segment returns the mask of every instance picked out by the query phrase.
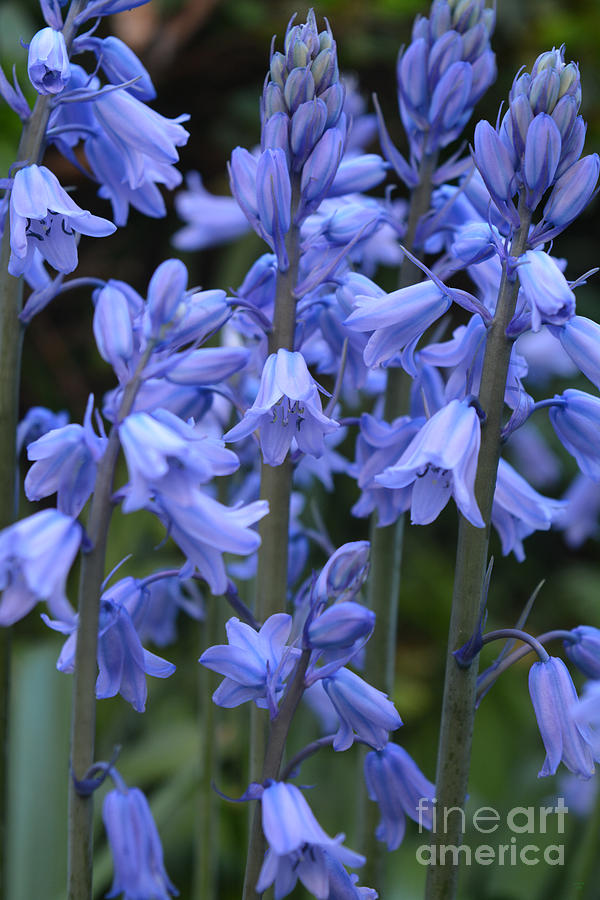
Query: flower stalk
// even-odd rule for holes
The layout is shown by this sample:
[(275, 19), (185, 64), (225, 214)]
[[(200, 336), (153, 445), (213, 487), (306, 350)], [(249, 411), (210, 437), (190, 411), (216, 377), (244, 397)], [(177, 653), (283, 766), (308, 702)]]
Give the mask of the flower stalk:
[[(118, 429), (116, 424), (111, 430), (106, 450), (98, 466), (96, 485), (91, 504), (87, 532), (91, 547), (90, 551), (82, 556), (79, 585), (77, 643), (74, 672), (71, 735), (71, 769), (74, 779), (81, 779), (94, 762), (95, 729), (98, 627), (102, 586), (105, 575), (105, 561), (108, 532), (112, 511), (112, 498), (114, 474), (120, 448)], [(69, 787), (68, 830), (68, 900), (92, 900), (92, 857), (93, 839), (92, 828), (93, 796), (79, 796), (72, 777)], [(134, 376), (125, 389), (117, 421), (121, 421), (130, 413), (141, 379), (141, 374), (153, 350), (153, 344), (149, 343)]]
[[(486, 526), (478, 529), (460, 515), (454, 588), (450, 621), (436, 780), (436, 795), (439, 809), (464, 806), (469, 772), (477, 680), (477, 659), (468, 669), (460, 668), (452, 652), (465, 644), (478, 626), (486, 571), (491, 515), (500, 451), (505, 388), (512, 343), (506, 335), (507, 327), (514, 314), (519, 284), (517, 280), (510, 280), (504, 263), (495, 315), (488, 332), (481, 382), (479, 401), (486, 416), (483, 426), (475, 486), (475, 495)], [(427, 875), (425, 900), (453, 900), (457, 892), (459, 868), (451, 865), (429, 867)], [(525, 250), (531, 216), (521, 201), (519, 211), (521, 224), (513, 239), (510, 252), (513, 257), (520, 257)], [(442, 844), (461, 844), (460, 824), (457, 817), (449, 817), (447, 832), (436, 831), (434, 835), (436, 847)]]
[[(15, 438), (18, 416), (23, 330), (23, 326), (19, 318), (23, 301), (23, 280), (7, 273), (10, 254), (10, 230), (7, 212), (0, 248), (0, 530), (10, 525), (15, 520), (17, 511), (17, 462)], [(2, 861), (7, 859), (6, 848), (7, 773), (8, 761), (8, 723), (10, 688), (11, 650), (11, 629), (0, 629), (0, 890), (6, 879), (5, 867)], [(24, 125), (17, 152), (17, 161), (39, 162), (43, 153), (47, 126), (51, 110), (51, 95), (39, 95), (31, 115)], [(75, 34), (74, 20), (85, 4), (85, 0), (73, 0), (62, 32), (68, 49)]]
[[(366, 647), (365, 678), (387, 694), (391, 694), (394, 686), (394, 670), (405, 515), (401, 514), (396, 523), (378, 528), (376, 511), (372, 516), (370, 525), (371, 565), (368, 587), (368, 605), (376, 615), (376, 628)], [(360, 819), (364, 837), (364, 851), (367, 859), (364, 877), (366, 883), (382, 888), (383, 868), (386, 858), (385, 846), (374, 836), (378, 820), (377, 806), (367, 802), (366, 795), (363, 800)], [(412, 253), (414, 248), (417, 225), (430, 208), (433, 175), (437, 159), (437, 155), (425, 156), (420, 167), (420, 180), (411, 197), (405, 244)], [(408, 412), (411, 379), (404, 370), (398, 367), (389, 367), (383, 418), (388, 422)], [(421, 280), (423, 272), (406, 256), (401, 265), (399, 275), (399, 289)], [(360, 754), (361, 768), (364, 756)]]

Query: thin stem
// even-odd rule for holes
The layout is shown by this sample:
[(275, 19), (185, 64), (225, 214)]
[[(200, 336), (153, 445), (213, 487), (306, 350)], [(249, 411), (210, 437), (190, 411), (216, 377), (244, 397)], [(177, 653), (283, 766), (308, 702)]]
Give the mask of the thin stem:
[[(71, 738), (71, 765), (75, 778), (81, 779), (93, 762), (95, 739), (95, 724), (98, 627), (108, 531), (112, 510), (113, 479), (120, 446), (117, 423), (111, 430), (106, 450), (99, 464), (87, 529), (92, 549), (82, 556), (79, 587), (77, 641), (74, 672)], [(68, 900), (92, 900), (92, 824), (93, 798), (78, 796), (71, 779), (69, 789), (68, 856)], [(153, 345), (149, 344), (134, 376), (125, 389), (117, 421), (121, 421), (130, 413), (141, 379), (141, 374), (152, 352)]]
[[(216, 679), (213, 672), (201, 666), (199, 676), (199, 709), (201, 724), (201, 765), (199, 789), (197, 793), (196, 826), (196, 852), (194, 856), (194, 897), (198, 900), (214, 900), (218, 896), (217, 889), (216, 843), (219, 810), (212, 784), (219, 781), (215, 704), (211, 701)], [(201, 624), (203, 648), (217, 642), (220, 622), (219, 606), (216, 602), (207, 605), (205, 622)]]
[[(287, 737), (292, 719), (303, 694), (305, 685), (305, 676), (311, 654), (310, 649), (304, 649), (302, 653), (289, 688), (285, 695), (278, 713), (272, 722), (267, 743), (261, 778), (261, 784), (270, 779), (279, 780), (279, 774)], [(247, 861), (242, 900), (257, 900), (262, 894), (257, 893), (255, 889), (264, 857), (265, 849), (265, 840), (262, 827), (260, 804), (256, 803), (253, 815), (250, 842)]]
[[(517, 649), (507, 656), (496, 666), (492, 665), (478, 680), (477, 685), (477, 696), (476, 705), (478, 706), (483, 697), (500, 675), (514, 664), (532, 652), (534, 652), (534, 648), (528, 644)], [(552, 631), (546, 632), (534, 639), (541, 645), (549, 642), (553, 640), (567, 640), (573, 643), (576, 639), (571, 631), (558, 629)]]
[[(9, 215), (7, 211), (0, 249), (0, 529), (10, 525), (17, 516), (17, 478), (16, 433), (18, 413), (23, 331), (19, 316), (22, 308), (23, 280), (7, 273), (10, 254), (10, 238)], [(8, 765), (8, 718), (10, 691), (11, 629), (0, 629), (0, 895), (6, 884), (6, 832)], [(17, 161), (38, 162), (43, 152), (47, 124), (51, 109), (49, 96), (39, 95), (31, 115), (24, 125), (17, 152)], [(85, 0), (73, 0), (63, 30), (67, 48), (71, 44), (74, 34), (74, 18), (85, 4)]]
[(534, 637), (518, 629), (510, 628), (500, 629), (489, 632), (482, 637), (482, 644), (486, 644), (504, 638), (520, 640), (529, 645), (530, 649), (538, 654), (540, 660), (544, 662), (548, 660), (548, 654), (540, 642)]
[[(376, 625), (374, 633), (366, 647), (365, 678), (378, 688), (389, 694), (393, 691), (400, 581), (405, 517), (401, 515), (395, 524), (379, 527), (376, 512), (370, 523), (371, 567), (368, 588), (368, 603), (376, 615)], [(374, 837), (379, 815), (376, 805), (367, 803), (364, 795), (360, 816), (363, 846), (367, 860), (364, 875), (365, 882), (383, 892), (383, 866), (386, 856), (384, 845)], [(437, 162), (437, 156), (423, 158), (420, 170), (420, 181), (412, 195), (404, 243), (412, 253), (418, 223), (430, 208), (432, 185), (431, 178)], [(389, 368), (384, 407), (384, 419), (389, 422), (408, 412), (411, 379), (402, 368)], [(399, 273), (399, 288), (405, 287), (422, 279), (422, 271), (405, 256)]]
[[(492, 505), (499, 461), (505, 388), (512, 343), (506, 336), (507, 327), (514, 314), (519, 281), (509, 279), (504, 265), (494, 318), (489, 328), (484, 359), (479, 400), (487, 417), (482, 432), (474, 493), (486, 526), (478, 529), (460, 515), (454, 589), (450, 622), (436, 781), (437, 809), (464, 808), (467, 789), (475, 708), (477, 660), (467, 669), (459, 667), (452, 653), (466, 643), (478, 625), (486, 570)], [(454, 900), (457, 891), (459, 867), (452, 865), (434, 865), (428, 868), (426, 886), (426, 900)], [(511, 255), (518, 258), (525, 250), (531, 216), (520, 203), (521, 225), (512, 242)], [(459, 845), (461, 841), (459, 816), (443, 816), (449, 820), (447, 832), (435, 832), (436, 852), (440, 844)]]

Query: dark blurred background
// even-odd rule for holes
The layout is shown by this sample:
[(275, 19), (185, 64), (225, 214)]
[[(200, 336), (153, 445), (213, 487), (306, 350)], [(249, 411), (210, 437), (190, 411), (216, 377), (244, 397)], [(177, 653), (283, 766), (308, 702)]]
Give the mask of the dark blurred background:
[[(288, 18), (297, 10), (302, 21), (308, 9), (280, 0), (158, 0), (102, 22), (99, 33), (115, 33), (134, 48), (149, 70), (159, 94), (153, 106), (167, 117), (189, 112), (190, 141), (181, 151), (180, 171), (198, 170), (213, 193), (228, 193), (226, 162), (235, 145), (251, 147), (259, 141), (258, 103), (273, 33), (281, 43)], [(54, 900), (60, 896), (64, 875), (64, 807), (70, 678), (52, 671), (61, 642), (32, 615), (15, 629), (12, 804), (14, 818), (10, 900)], [(163, 654), (178, 663), (178, 672), (167, 683), (151, 681), (148, 712), (140, 718), (119, 698), (99, 704), (99, 756), (108, 758), (115, 743), (123, 744), (122, 767), (125, 777), (149, 791), (165, 846), (167, 866), (184, 899), (194, 897), (194, 823), (197, 817), (198, 752), (198, 667), (195, 660), (208, 641), (200, 626), (185, 618), (180, 643)], [(430, 778), (434, 776), (440, 696), (454, 560), (455, 512), (452, 504), (430, 529), (408, 528), (402, 585), (396, 702), (405, 724), (399, 736)], [(582, 113), (589, 123), (586, 152), (600, 151), (600, 4), (594, 0), (499, 0), (494, 46), (498, 61), (498, 78), (474, 114), (494, 121), (518, 68), (530, 66), (541, 51), (566, 44), (566, 58), (580, 62), (583, 90)], [(502, 558), (496, 537), (492, 547), (496, 560), (490, 595), (490, 627), (513, 625), (539, 580), (547, 579), (531, 617), (531, 631), (600, 623), (598, 544), (591, 540), (575, 551), (567, 548), (559, 532), (537, 534), (526, 541), (526, 562)], [(540, 804), (556, 795), (560, 779), (535, 780), (544, 756), (527, 692), (527, 663), (504, 675), (477, 715), (470, 803), (499, 809)], [(69, 410), (73, 421), (80, 421), (89, 392), (99, 397), (114, 384), (92, 341), (90, 293), (73, 291), (53, 302), (28, 328), (24, 354), (22, 404)], [(393, 138), (404, 147), (395, 95), (395, 63), (399, 47), (409, 41), (413, 17), (428, 10), (417, 0), (324, 0), (314, 10), (331, 21), (343, 73), (355, 73), (366, 99), (377, 92)], [(170, 241), (180, 224), (169, 196), (167, 218), (153, 221), (132, 210), (129, 225), (109, 238), (81, 242), (79, 274), (127, 280), (142, 294), (157, 263), (174, 254)], [(464, 900), (515, 900), (568, 896), (586, 822), (571, 813), (565, 838), (569, 865), (564, 870), (538, 866), (473, 867), (466, 878)], [(302, 782), (334, 785), (313, 800), (327, 830), (353, 832), (349, 800), (358, 782), (353, 750), (343, 758), (323, 755), (326, 778), (312, 764), (303, 770)], [(238, 286), (263, 245), (253, 234), (235, 244), (184, 257), (193, 283), (208, 288)], [(113, 564), (132, 551), (136, 558), (123, 572), (145, 572), (174, 560), (168, 547), (154, 550), (163, 535), (147, 519), (116, 516), (110, 553)], [(36, 0), (3, 0), (0, 9), (0, 60), (7, 74), (15, 61), (22, 85), (26, 85), (26, 51), (20, 47), (42, 24)], [(244, 791), (245, 712), (217, 711), (215, 726), (222, 763), (219, 787), (235, 797)], [(599, 212), (597, 202), (556, 242), (555, 255), (568, 257), (567, 277), (573, 279), (598, 263)], [(245, 810), (227, 805), (220, 821), (219, 898), (236, 898), (244, 839)], [(416, 828), (409, 827), (407, 841), (393, 857), (394, 885), (382, 900), (415, 900), (422, 895), (423, 869), (415, 864)], [(331, 508), (347, 510), (356, 497), (349, 479), (338, 478), (335, 505), (323, 495), (327, 524), (336, 542), (367, 537), (367, 522), (332, 516)], [(95, 187), (54, 152), (45, 160), (64, 184), (76, 185), (78, 204), (110, 218), (109, 204), (95, 196)], [(19, 121), (3, 103), (0, 107), (0, 175), (5, 175), (19, 139)], [(578, 312), (599, 318), (599, 285), (593, 281), (577, 291)], [(101, 836), (97, 885), (100, 897), (108, 889), (110, 868)], [(554, 493), (559, 497), (576, 470), (570, 457)], [(394, 273), (381, 272), (382, 283), (393, 283)], [(576, 386), (591, 389), (583, 379)]]

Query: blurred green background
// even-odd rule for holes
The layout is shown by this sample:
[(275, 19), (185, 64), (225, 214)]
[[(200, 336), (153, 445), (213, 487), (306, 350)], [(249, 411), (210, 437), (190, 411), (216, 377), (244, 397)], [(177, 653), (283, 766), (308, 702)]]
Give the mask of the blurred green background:
[[(191, 113), (189, 144), (181, 151), (181, 171), (197, 169), (214, 193), (227, 193), (226, 162), (233, 146), (253, 146), (259, 139), (258, 103), (273, 32), (282, 38), (288, 18), (297, 8), (301, 19), (307, 9), (276, 0), (157, 0), (102, 24), (132, 45), (152, 73), (158, 94), (154, 107), (167, 116)], [(109, 759), (115, 744), (123, 745), (120, 764), (125, 779), (148, 791), (163, 840), (168, 871), (184, 899), (200, 900), (197, 830), (199, 817), (209, 811), (197, 792), (203, 776), (201, 734), (215, 734), (220, 762), (217, 786), (227, 794), (239, 797), (246, 785), (247, 711), (214, 710), (208, 720), (203, 697), (219, 680), (198, 671), (197, 658), (207, 643), (221, 642), (226, 611), (214, 605), (206, 626), (181, 618), (179, 644), (161, 651), (179, 667), (167, 682), (150, 681), (147, 713), (141, 717), (119, 698), (99, 703), (98, 758)], [(70, 680), (53, 669), (62, 641), (33, 614), (15, 628), (13, 673), (10, 886), (9, 900), (57, 900), (64, 895), (67, 774)], [(402, 586), (395, 701), (405, 724), (398, 737), (431, 779), (434, 773), (449, 601), (451, 596), (456, 520), (452, 505), (430, 529), (408, 528)], [(580, 61), (583, 86), (583, 113), (589, 123), (586, 151), (600, 150), (600, 6), (596, 0), (499, 0), (494, 46), (498, 60), (498, 79), (475, 113), (494, 121), (516, 71), (545, 49), (566, 43), (566, 58)], [(483, 703), (477, 715), (469, 809), (492, 805), (503, 817), (512, 807), (551, 804), (561, 786), (560, 778), (536, 779), (544, 754), (527, 692), (527, 661), (505, 675)], [(489, 627), (513, 625), (538, 581), (546, 580), (529, 622), (533, 632), (585, 623), (600, 626), (598, 543), (589, 541), (577, 551), (568, 550), (559, 533), (537, 534), (526, 541), (527, 561), (502, 558), (496, 537), (491, 548), (496, 558), (489, 603)], [(86, 292), (66, 294), (33, 320), (26, 334), (22, 395), (23, 413), (31, 404), (68, 409), (74, 422), (80, 420), (90, 391), (99, 396), (113, 386), (110, 372), (97, 355), (91, 333), (91, 303)], [(336, 39), (342, 72), (355, 72), (365, 97), (377, 91), (394, 139), (403, 146), (395, 96), (395, 62), (399, 47), (409, 41), (412, 18), (428, 9), (417, 0), (327, 0), (316, 7), (317, 15), (329, 17)], [(466, 874), (461, 900), (535, 900), (544, 896), (595, 898), (594, 875), (581, 876), (587, 821), (570, 812), (565, 836), (536, 836), (531, 842), (565, 842), (567, 863), (563, 869), (540, 865), (473, 866)], [(167, 219), (150, 220), (132, 211), (129, 227), (102, 241), (82, 241), (79, 273), (127, 280), (143, 294), (156, 263), (174, 253), (169, 242), (179, 224), (169, 197)], [(356, 847), (352, 798), (361, 787), (355, 749), (341, 756), (326, 752), (303, 768), (301, 782), (319, 786), (308, 798), (328, 832), (347, 831), (349, 846)], [(122, 573), (143, 574), (178, 561), (168, 545), (156, 551), (163, 533), (146, 515), (124, 518), (117, 512), (112, 533), (109, 568), (130, 552), (135, 556)], [(246, 809), (217, 799), (212, 805), (221, 811), (213, 836), (218, 847), (218, 898), (238, 898), (245, 843)], [(254, 234), (233, 245), (185, 257), (193, 282), (206, 288), (238, 286), (262, 247)], [(26, 82), (26, 52), (18, 45), (42, 25), (35, 0), (4, 0), (0, 6), (0, 60), (7, 74), (15, 61), (23, 86)], [(572, 280), (598, 262), (598, 203), (556, 242), (554, 253), (569, 258), (568, 275)], [(424, 841), (410, 823), (404, 845), (390, 858), (391, 878), (383, 900), (417, 900), (422, 894), (424, 869), (415, 863), (415, 848)], [(336, 501), (317, 493), (334, 542), (367, 537), (367, 522), (331, 512), (351, 506), (356, 488), (342, 476), (336, 482)], [(76, 185), (79, 205), (110, 217), (109, 205), (61, 158), (50, 154), (47, 162), (64, 183)], [(4, 104), (0, 105), (0, 174), (4, 176), (14, 157), (20, 129), (16, 118)], [(109, 888), (111, 871), (103, 836), (99, 828), (96, 886), (99, 897)], [(597, 319), (600, 299), (595, 281), (577, 292), (578, 311)], [(318, 732), (307, 714), (290, 741), (296, 747)], [(466, 842), (511, 843), (507, 829), (485, 838), (469, 830)], [(555, 487), (558, 496), (576, 470), (566, 458), (564, 480)], [(382, 284), (394, 284), (394, 274), (382, 272)]]

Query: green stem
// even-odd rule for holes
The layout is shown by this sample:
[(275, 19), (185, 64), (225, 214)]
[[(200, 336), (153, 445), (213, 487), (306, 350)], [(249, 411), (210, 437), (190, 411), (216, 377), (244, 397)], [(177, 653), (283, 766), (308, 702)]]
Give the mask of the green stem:
[[(400, 581), (405, 515), (401, 515), (393, 525), (379, 527), (375, 512), (370, 522), (371, 566), (368, 587), (368, 603), (376, 615), (376, 625), (374, 633), (366, 647), (365, 678), (375, 686), (389, 694), (393, 692)], [(383, 893), (384, 868), (387, 852), (384, 845), (374, 837), (379, 818), (379, 809), (363, 797), (360, 812), (361, 830), (363, 834), (362, 844), (367, 860), (363, 876), (363, 881)], [(424, 157), (420, 170), (420, 180), (412, 195), (404, 244), (412, 252), (414, 248), (416, 229), (421, 218), (429, 211), (432, 188), (432, 177), (437, 161), (436, 157)], [(408, 412), (411, 379), (402, 368), (389, 368), (385, 396), (384, 419), (389, 422)], [(422, 271), (406, 257), (401, 266), (399, 276), (399, 289), (422, 280)], [(361, 765), (365, 754), (361, 754)]]
[[(98, 466), (95, 488), (91, 504), (87, 531), (92, 550), (82, 556), (79, 583), (77, 640), (73, 686), (71, 738), (71, 766), (74, 777), (80, 780), (94, 761), (97, 660), (98, 629), (102, 584), (104, 579), (107, 538), (112, 510), (111, 496), (115, 469), (120, 447), (117, 424), (111, 430), (106, 450)], [(69, 781), (68, 841), (68, 900), (92, 900), (92, 828), (93, 796), (81, 797), (75, 790), (73, 779)], [(134, 376), (125, 389), (117, 421), (121, 421), (130, 413), (141, 379), (141, 374), (152, 352), (153, 345), (149, 344)]]
[[(311, 653), (310, 649), (305, 649), (302, 653), (289, 688), (283, 700), (277, 715), (271, 724), (260, 781), (263, 783), (268, 779), (278, 780), (286, 741), (292, 719), (304, 692), (304, 680)], [(242, 900), (256, 900), (262, 896), (255, 889), (263, 862), (266, 845), (262, 825), (260, 804), (256, 802), (252, 821), (251, 834), (246, 867)]]
[[(22, 307), (23, 279), (9, 275), (10, 239), (9, 215), (7, 211), (0, 249), (0, 530), (12, 524), (18, 514), (16, 432), (18, 416), (23, 330), (19, 317)], [(4, 863), (6, 859), (6, 830), (8, 767), (8, 721), (10, 694), (11, 645), (11, 629), (0, 629), (0, 895), (6, 884), (6, 873)], [(51, 109), (49, 96), (39, 95), (31, 115), (24, 125), (17, 152), (17, 161), (39, 162), (43, 152), (46, 129)], [(74, 35), (74, 18), (85, 4), (85, 0), (73, 0), (63, 31), (68, 48)]]
[[(479, 618), (487, 561), (491, 515), (500, 451), (505, 388), (512, 343), (505, 332), (514, 313), (518, 289), (518, 280), (509, 280), (504, 266), (494, 318), (488, 330), (479, 400), (486, 417), (482, 432), (475, 485), (475, 495), (486, 527), (477, 528), (460, 516), (454, 588), (449, 632), (436, 781), (437, 813), (438, 828), (435, 834), (436, 853), (441, 845), (459, 845), (461, 841), (461, 816), (445, 811), (464, 808), (468, 780), (475, 706), (477, 671), (477, 660), (467, 669), (459, 667), (452, 655), (453, 651), (464, 645), (475, 631)], [(457, 891), (459, 870), (457, 865), (431, 865), (427, 873), (426, 900), (454, 900)], [(521, 203), (521, 225), (512, 242), (510, 254), (518, 258), (525, 250), (530, 218)]]
[[(289, 513), (293, 469), (289, 454), (283, 463), (274, 467), (262, 462), (260, 498), (269, 502), (269, 514), (260, 521), (259, 528), (261, 543), (258, 556), (255, 614), (258, 621), (262, 623), (270, 616), (285, 608), (287, 592)], [(285, 241), (289, 264), (287, 271), (277, 270), (276, 290), (273, 326), (269, 339), (269, 354), (277, 353), (279, 349), (293, 350), (296, 324), (296, 299), (294, 291), (298, 276), (300, 249), (300, 228), (292, 224)], [(250, 776), (253, 781), (257, 779), (263, 764), (266, 737), (262, 721), (256, 709), (252, 707), (250, 731)], [(298, 178), (294, 178), (292, 189), (292, 217), (297, 207), (300, 190)]]
[[(197, 793), (196, 836), (196, 853), (194, 857), (194, 889), (193, 896), (198, 900), (215, 900), (217, 893), (216, 841), (218, 826), (218, 806), (212, 782), (219, 782), (215, 704), (211, 701), (217, 677), (208, 668), (200, 667), (199, 682), (199, 699), (201, 723), (201, 768), (199, 789)], [(220, 623), (220, 602), (216, 600), (206, 604), (205, 620), (202, 624), (201, 629), (203, 648), (217, 643)]]

